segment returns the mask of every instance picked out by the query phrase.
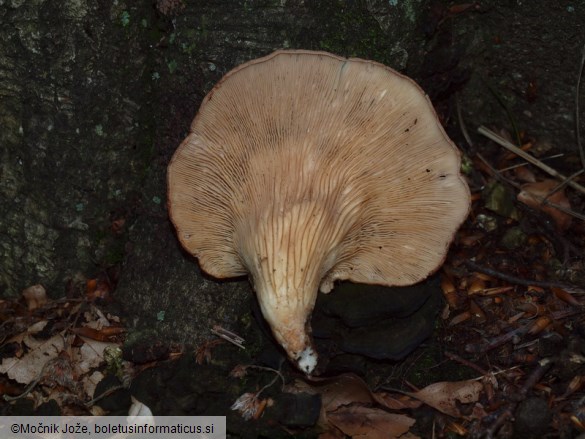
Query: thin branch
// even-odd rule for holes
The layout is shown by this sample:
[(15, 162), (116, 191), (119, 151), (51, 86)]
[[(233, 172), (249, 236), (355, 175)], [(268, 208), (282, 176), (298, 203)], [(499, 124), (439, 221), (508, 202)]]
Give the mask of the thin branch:
[(521, 139), (519, 131), (514, 118), (510, 109), (505, 101), (491, 84), (485, 80), (483, 81), (487, 87), (490, 92), (495, 98), (500, 105), (504, 110), (512, 126), (513, 131), (519, 146), (521, 145)]
[(509, 274), (503, 273), (487, 267), (482, 266), (471, 260), (466, 260), (464, 264), (474, 271), (480, 272), (499, 279), (516, 285), (529, 286), (533, 286), (545, 288), (560, 288), (572, 294), (585, 294), (585, 290), (573, 285), (570, 285), (562, 282), (548, 281), (540, 281), (532, 279), (526, 279), (517, 277)]
[[(580, 220), (585, 221), (585, 215), (555, 203), (549, 201), (544, 197), (531, 193), (530, 196), (537, 200), (542, 204), (552, 207), (569, 215)], [(501, 172), (496, 169), (479, 153), (475, 154), (486, 166), (499, 181), (506, 183), (515, 188), (522, 191), (522, 186), (510, 180), (503, 176)]]
[[(525, 162), (521, 162), (513, 165), (508, 166), (504, 168), (499, 169), (500, 172), (504, 172), (518, 168), (525, 166), (526, 166), (530, 163)], [(566, 154), (562, 153), (558, 153), (553, 155), (541, 158), (542, 161), (563, 157)]]
[(461, 132), (466, 141), (471, 148), (475, 147), (474, 146), (473, 142), (470, 136), (462, 116), (461, 106), (459, 96), (459, 94), (456, 94), (456, 110), (459, 124)]
[(484, 158), (482, 154), (478, 153), (476, 155), (484, 164), (490, 171), (494, 177), (500, 181), (508, 184), (513, 187), (514, 187), (519, 190), (521, 190), (521, 185), (503, 176), (502, 173), (495, 168)]
[(444, 355), (451, 360), (459, 363), (470, 368), (471, 368), (484, 376), (485, 376), (489, 375), (489, 371), (486, 370), (468, 360), (465, 359), (453, 353), (446, 351)]
[(539, 196), (533, 193), (530, 193), (530, 196), (534, 198), (538, 201), (543, 205), (549, 206), (554, 208), (564, 213), (580, 220), (585, 221), (585, 215), (563, 206), (549, 201), (544, 197)]
[[(544, 200), (548, 200), (549, 197), (563, 188), (571, 181), (572, 181), (578, 176), (585, 172), (585, 168), (580, 170), (572, 174), (565, 180), (561, 182), (557, 185), (545, 195)], [(545, 204), (543, 200), (540, 204)]]
[(215, 335), (229, 342), (242, 349), (245, 349), (245, 346), (242, 346), (245, 340), (241, 337), (234, 333), (218, 325), (214, 325), (210, 331)]
[(585, 43), (583, 46), (582, 53), (577, 80), (575, 96), (575, 120), (576, 126), (575, 128), (576, 140), (579, 151), (583, 170), (585, 170), (585, 151), (581, 143), (580, 128), (580, 114), (579, 107), (580, 85), (583, 72), (585, 64)]
[(545, 358), (537, 363), (536, 367), (527, 378), (523, 385), (519, 390), (517, 394), (513, 395), (511, 402), (490, 427), (485, 431), (484, 436), (487, 439), (492, 439), (496, 437), (498, 432), (508, 419), (512, 419), (514, 415), (513, 415), (519, 403), (525, 399), (529, 391), (542, 379), (552, 366), (557, 359)]
[[(479, 126), (478, 132), (493, 141), (526, 160), (552, 176), (564, 180), (568, 180), (565, 176), (561, 174), (554, 169), (514, 145), (491, 130), (483, 126)], [(569, 180), (567, 184), (585, 195), (585, 187), (584, 187), (577, 183)]]

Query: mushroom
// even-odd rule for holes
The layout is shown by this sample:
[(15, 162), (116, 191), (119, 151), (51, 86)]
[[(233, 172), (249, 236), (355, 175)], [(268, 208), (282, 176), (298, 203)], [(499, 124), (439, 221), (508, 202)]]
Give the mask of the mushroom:
[(442, 264), (453, 236), (469, 211), (470, 199), (469, 188), (460, 174), (460, 154), (442, 128), (427, 96), (412, 80), (379, 63), (358, 59), (347, 59), (324, 52), (297, 50), (276, 52), (241, 65), (226, 74), (205, 97), (188, 135), (174, 154), (168, 169), (168, 199), (170, 216), (182, 246), (197, 258), (203, 270), (216, 278), (230, 278), (249, 274), (262, 312), (275, 337), (298, 368), (310, 375), (317, 365), (317, 354), (311, 338), (310, 317), (318, 292), (330, 293), (336, 280), (349, 280), (360, 283), (402, 286), (422, 281)]

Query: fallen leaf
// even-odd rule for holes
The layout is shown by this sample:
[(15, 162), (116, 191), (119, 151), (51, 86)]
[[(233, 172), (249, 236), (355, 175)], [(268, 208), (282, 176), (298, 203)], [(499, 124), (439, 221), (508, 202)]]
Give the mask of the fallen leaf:
[(559, 184), (556, 180), (547, 179), (539, 182), (522, 185), (521, 190), (517, 197), (519, 201), (535, 209), (542, 211), (552, 218), (558, 229), (564, 231), (570, 226), (572, 220), (571, 216), (556, 208), (542, 202), (544, 199), (565, 208), (570, 209), (571, 205), (565, 193), (564, 188), (557, 191), (546, 198)]
[(381, 405), (387, 408), (394, 410), (412, 409), (420, 407), (422, 404), (422, 402), (416, 399), (411, 398), (404, 395), (395, 395), (390, 393), (384, 392), (377, 392), (373, 394), (376, 401)]
[(104, 327), (99, 330), (92, 328), (88, 326), (83, 327), (75, 328), (71, 331), (77, 335), (98, 341), (106, 342), (115, 336), (121, 334), (125, 332), (125, 328), (110, 326)]
[(39, 378), (44, 366), (51, 360), (57, 357), (64, 348), (64, 340), (62, 334), (57, 334), (48, 339), (40, 341), (27, 334), (23, 339), (23, 343), (31, 349), (20, 358), (4, 358), (0, 366), (0, 374), (5, 373), (10, 378), (22, 384), (28, 384)]
[(405, 415), (389, 413), (380, 409), (368, 407), (352, 405), (353, 406), (342, 407), (332, 412), (328, 412), (327, 417), (329, 422), (344, 433), (352, 438), (369, 439), (390, 439), (399, 438), (409, 431), (410, 427), (415, 424), (415, 420)]
[(534, 183), (536, 182), (536, 178), (534, 174), (531, 169), (527, 166), (519, 166), (514, 169), (514, 171), (515, 175), (518, 180), (529, 183)]
[(374, 400), (371, 392), (365, 382), (357, 376), (352, 374), (345, 374), (337, 377), (332, 381), (320, 387), (319, 392), (322, 397), (322, 403), (323, 407), (327, 412), (335, 410), (341, 406), (347, 405), (353, 403), (372, 403)]
[[(401, 437), (414, 424), (415, 420), (405, 415), (393, 414), (378, 408), (368, 407), (377, 404), (383, 407), (393, 409), (414, 408), (420, 406), (420, 402), (407, 400), (401, 401), (385, 393), (373, 393), (361, 378), (353, 374), (345, 374), (330, 378), (312, 378), (310, 382), (298, 381), (286, 390), (292, 393), (303, 392), (322, 395), (322, 407), (318, 424), (325, 429), (331, 429), (331, 425), (349, 436), (364, 439), (368, 439)], [(321, 436), (335, 438), (338, 433), (334, 430), (329, 432), (329, 436)]]
[(411, 393), (405, 393), (446, 414), (455, 417), (468, 418), (462, 415), (458, 407), (458, 403), (465, 404), (476, 402), (479, 398), (480, 394), (483, 389), (482, 383), (475, 380), (466, 380), (468, 381), (450, 382), (440, 382), (432, 384), (417, 392)]
[(285, 390), (289, 393), (301, 393), (320, 394), (322, 398), (322, 406), (325, 411), (331, 411), (336, 409), (341, 406), (356, 403), (370, 404), (375, 402), (374, 397), (365, 382), (356, 375), (349, 373), (330, 378), (321, 378), (313, 377), (310, 382), (300, 380), (296, 380), (292, 386), (287, 386)]

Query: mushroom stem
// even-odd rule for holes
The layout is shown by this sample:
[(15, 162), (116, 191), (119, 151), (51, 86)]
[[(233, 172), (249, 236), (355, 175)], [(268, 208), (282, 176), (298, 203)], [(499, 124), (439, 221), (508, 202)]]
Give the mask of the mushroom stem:
[(344, 236), (331, 226), (332, 217), (321, 204), (314, 201), (306, 201), (287, 206), (272, 206), (265, 210), (259, 221), (247, 222), (249, 231), (240, 236), (254, 237), (253, 241), (241, 239), (242, 245), (251, 244), (255, 248), (245, 248), (239, 253), (246, 258), (245, 264), (250, 272), (262, 312), (276, 339), (282, 346), (291, 360), (305, 373), (312, 373), (317, 363), (317, 355), (312, 342), (309, 318), (314, 307), (320, 282), (328, 270), (332, 268), (336, 259), (336, 249)]

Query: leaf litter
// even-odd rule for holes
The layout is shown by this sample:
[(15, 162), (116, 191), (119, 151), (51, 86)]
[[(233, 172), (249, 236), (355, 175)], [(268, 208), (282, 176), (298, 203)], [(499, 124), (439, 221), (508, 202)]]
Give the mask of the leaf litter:
[[(487, 157), (476, 155), (469, 175), (474, 199), (471, 216), (459, 232), (451, 252), (440, 274), (445, 302), (437, 337), (440, 355), (433, 367), (438, 371), (447, 365), (471, 372), (474, 378), (421, 380), (418, 387), (392, 376), (392, 365), (372, 365), (363, 376), (347, 373), (320, 379), (299, 377), (294, 371), (278, 372), (268, 385), (241, 393), (232, 406), (249, 422), (260, 422), (273, 408), (278, 394), (301, 392), (320, 396), (318, 423), (322, 438), (401, 438), (430, 437), (424, 418), (432, 418), (432, 430), (440, 437), (452, 433), (465, 437), (508, 437), (505, 433), (519, 428), (525, 403), (536, 399), (545, 408), (532, 416), (552, 419), (544, 428), (547, 435), (585, 433), (585, 340), (585, 261), (585, 225), (576, 213), (585, 210), (583, 195), (520, 161), (513, 153), (495, 154)], [(27, 397), (37, 406), (51, 399), (58, 401), (63, 413), (79, 413), (108, 414), (100, 406), (96, 388), (109, 374), (119, 376), (127, 387), (137, 370), (120, 356), (125, 330), (118, 317), (105, 313), (98, 304), (107, 300), (114, 286), (105, 276), (87, 280), (84, 298), (51, 300), (40, 284), (25, 289), (20, 300), (0, 302), (3, 356), (0, 365), (0, 389), (9, 403)], [(197, 362), (213, 365), (213, 352), (222, 344), (215, 339), (197, 350)], [(230, 379), (244, 379), (252, 364), (235, 368)], [(262, 393), (280, 379), (286, 386), (267, 395)], [(522, 150), (528, 151), (535, 142), (530, 139)], [(419, 360), (415, 355), (404, 362), (414, 364)], [(149, 408), (136, 400), (135, 407)]]

